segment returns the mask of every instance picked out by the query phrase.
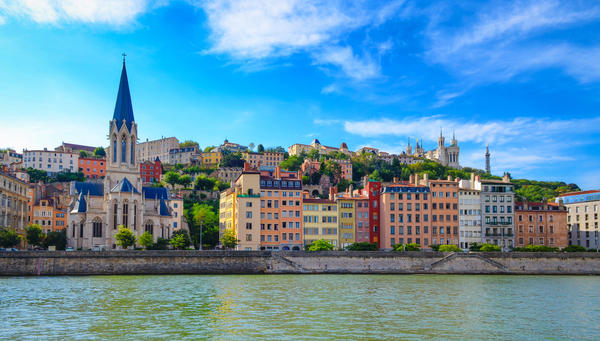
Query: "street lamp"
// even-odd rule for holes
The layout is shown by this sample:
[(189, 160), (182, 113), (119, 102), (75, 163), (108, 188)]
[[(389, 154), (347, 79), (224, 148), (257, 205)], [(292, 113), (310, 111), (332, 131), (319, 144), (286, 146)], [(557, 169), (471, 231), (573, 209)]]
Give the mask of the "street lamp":
[(199, 250), (200, 250), (204, 249), (202, 247), (202, 228), (203, 223), (201, 220), (199, 230)]

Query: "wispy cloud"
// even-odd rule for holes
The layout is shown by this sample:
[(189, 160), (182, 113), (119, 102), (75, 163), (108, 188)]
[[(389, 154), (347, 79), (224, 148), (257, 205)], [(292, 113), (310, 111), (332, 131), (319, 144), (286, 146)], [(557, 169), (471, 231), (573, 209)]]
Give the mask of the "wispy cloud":
[[(329, 64), (339, 67), (348, 77), (358, 80), (363, 80), (379, 76), (380, 71), (379, 61), (368, 53), (357, 54), (350, 46), (339, 45), (344, 35), (359, 28), (371, 25), (378, 25), (389, 19), (401, 6), (404, 1), (395, 1), (381, 5), (367, 5), (361, 1), (350, 1), (294, 0), (207, 0), (193, 3), (206, 11), (211, 34), (212, 47), (206, 53), (227, 54), (239, 63), (253, 63), (259, 60), (269, 60), (298, 53), (309, 53), (317, 65)], [(381, 52), (390, 48), (391, 41), (381, 43)]]
[[(489, 141), (502, 144), (519, 140), (535, 140), (540, 141), (564, 135), (564, 131), (576, 131), (580, 134), (597, 134), (597, 128), (600, 124), (600, 117), (585, 119), (552, 120), (545, 118), (517, 118), (510, 120), (494, 120), (482, 122), (471, 120), (451, 119), (440, 116), (431, 116), (427, 117), (408, 117), (402, 120), (395, 120), (386, 118), (361, 121), (351, 121), (347, 120), (341, 121), (346, 132), (365, 137), (390, 136), (412, 137), (435, 141), (440, 134), (440, 128), (445, 129), (444, 137), (451, 136), (451, 131), (455, 131), (458, 141), (481, 142)], [(340, 122), (335, 120), (326, 120), (318, 119), (313, 122), (319, 125), (335, 124)]]
[(128, 24), (134, 21), (136, 17), (151, 8), (164, 5), (167, 1), (139, 0), (0, 0), (0, 9), (6, 16), (19, 17), (25, 17), (39, 23), (50, 24), (59, 24), (65, 22), (75, 22), (95, 24), (105, 24), (119, 26)]

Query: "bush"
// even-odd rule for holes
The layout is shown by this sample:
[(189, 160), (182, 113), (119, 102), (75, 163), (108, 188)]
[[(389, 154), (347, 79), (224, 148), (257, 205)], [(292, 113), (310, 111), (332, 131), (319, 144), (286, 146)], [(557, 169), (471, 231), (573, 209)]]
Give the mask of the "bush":
[(170, 240), (159, 237), (158, 237), (156, 242), (146, 247), (146, 250), (168, 250), (169, 248), (169, 244)]
[(528, 245), (525, 247), (514, 247), (510, 249), (515, 252), (555, 252), (559, 251), (559, 247), (550, 247), (543, 245)]
[(577, 245), (572, 245), (562, 249), (561, 251), (566, 252), (587, 252), (587, 250), (585, 247)]
[(352, 244), (347, 247), (347, 250), (352, 251), (376, 251), (378, 250), (377, 243), (374, 243), (363, 242), (359, 243), (356, 243)]
[(434, 251), (439, 251), (439, 249), (441, 245), (429, 245), (430, 248)]
[(447, 245), (440, 245), (438, 251), (443, 252), (462, 252), (462, 250), (455, 245), (451, 244)]
[(501, 247), (497, 245), (484, 243), (485, 244), (482, 244), (479, 250), (481, 252), (501, 252)]
[(414, 243), (410, 243), (405, 245), (403, 244), (396, 244), (392, 246), (394, 252), (395, 251), (421, 251), (420, 246), (421, 248), (421, 245)]
[(598, 252), (598, 249), (590, 248), (592, 249), (588, 249), (588, 252)]
[(327, 241), (321, 239), (313, 242), (308, 249), (308, 251), (330, 251), (334, 249), (333, 245)]

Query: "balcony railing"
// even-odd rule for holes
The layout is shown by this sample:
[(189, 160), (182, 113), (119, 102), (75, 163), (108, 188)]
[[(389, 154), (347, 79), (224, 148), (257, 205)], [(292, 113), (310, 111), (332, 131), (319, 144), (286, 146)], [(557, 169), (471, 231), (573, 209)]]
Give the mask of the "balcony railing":
[(485, 236), (488, 237), (514, 237), (514, 234), (507, 234), (491, 233), (486, 233)]
[(494, 221), (487, 223), (490, 225), (511, 225), (514, 223), (510, 222), (492, 222)]

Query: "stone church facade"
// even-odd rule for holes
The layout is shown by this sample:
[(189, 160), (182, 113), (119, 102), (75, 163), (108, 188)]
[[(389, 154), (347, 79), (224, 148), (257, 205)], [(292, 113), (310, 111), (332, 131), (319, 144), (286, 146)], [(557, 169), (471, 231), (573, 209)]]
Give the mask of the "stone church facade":
[(406, 148), (406, 154), (431, 160), (441, 163), (443, 165), (458, 169), (462, 168), (460, 167), (459, 160), (460, 148), (454, 134), (450, 144), (450, 146), (445, 146), (445, 138), (440, 130), (440, 136), (438, 139), (438, 145), (436, 149), (427, 151), (423, 148), (422, 141), (420, 145), (418, 141), (413, 154), (409, 139), (409, 145)]
[(109, 123), (109, 132), (110, 146), (107, 151), (107, 160), (106, 175), (103, 183), (79, 182), (71, 182), (70, 195), (71, 200), (68, 211), (68, 246), (78, 249), (91, 249), (95, 247), (103, 249), (121, 249), (116, 244), (114, 236), (118, 231), (118, 226), (125, 225), (138, 237), (146, 231), (150, 232), (156, 241), (158, 237), (169, 238), (174, 230), (177, 220), (174, 216), (170, 203), (172, 198), (168, 188), (144, 187), (140, 174), (140, 166), (136, 153), (136, 144), (138, 137), (138, 126), (134, 119), (126, 69), (124, 61), (113, 119)]

